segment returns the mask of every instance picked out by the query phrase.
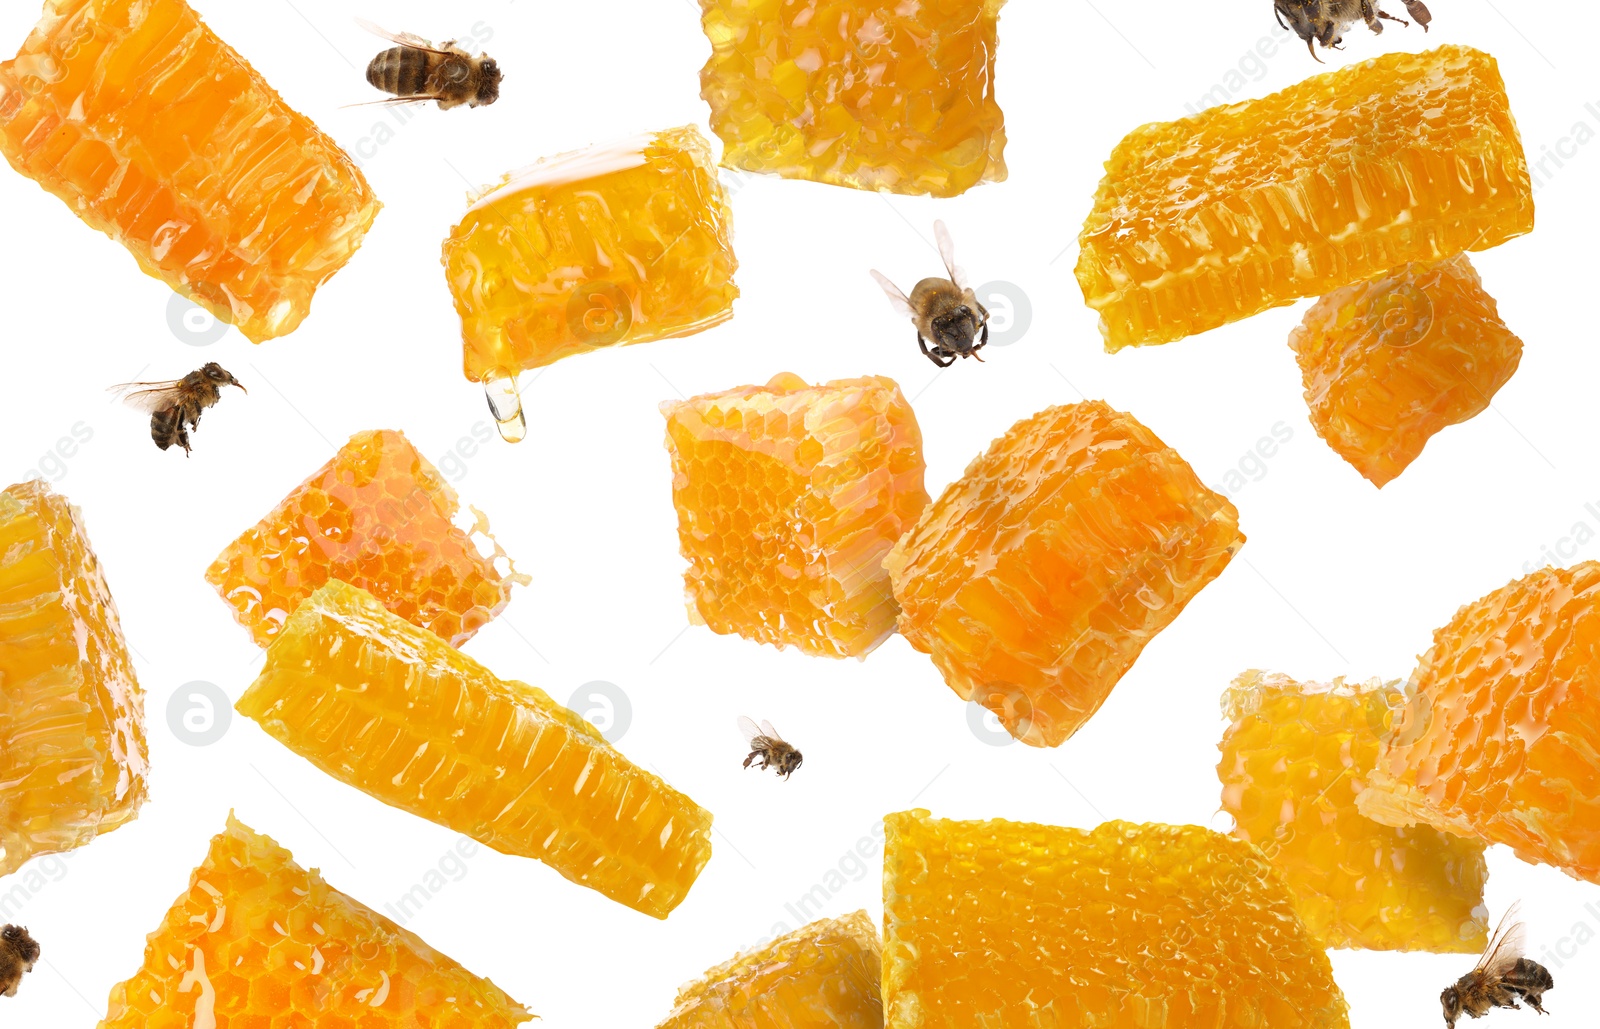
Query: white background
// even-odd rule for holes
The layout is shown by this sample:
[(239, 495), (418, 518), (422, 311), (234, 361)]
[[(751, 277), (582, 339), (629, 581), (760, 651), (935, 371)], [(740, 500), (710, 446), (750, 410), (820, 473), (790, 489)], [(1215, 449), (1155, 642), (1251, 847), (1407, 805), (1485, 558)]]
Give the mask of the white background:
[[(218, 744), (192, 748), (167, 726), (168, 702), (185, 682), (210, 681), (237, 698), (262, 656), (201, 576), (212, 558), (359, 429), (397, 427), (446, 470), (534, 581), (465, 649), (503, 676), (528, 679), (563, 700), (594, 679), (618, 684), (632, 710), (620, 747), (716, 813), (715, 855), (686, 902), (664, 923), (636, 914), (529, 861), (481, 851), (407, 925), (559, 1028), (653, 1026), (682, 982), (797, 919), (785, 908), (823, 884), (829, 914), (880, 908), (879, 863), (847, 857), (886, 812), (919, 805), (958, 818), (1003, 817), (1085, 827), (1107, 818), (1215, 824), (1219, 695), (1237, 672), (1259, 666), (1306, 678), (1404, 676), (1454, 609), (1545, 562), (1600, 557), (1570, 537), (1600, 531), (1592, 398), (1600, 364), (1591, 323), (1600, 146), (1572, 141), (1600, 131), (1600, 94), (1590, 50), (1600, 19), (1588, 5), (1433, 0), (1434, 31), (1351, 32), (1343, 60), (1453, 40), (1497, 54), (1530, 155), (1571, 154), (1540, 186), (1537, 232), (1473, 259), (1527, 352), (1490, 413), (1438, 435), (1408, 472), (1380, 493), (1339, 460), (1311, 431), (1287, 337), (1304, 304), (1179, 343), (1107, 356), (1072, 275), (1078, 231), (1110, 147), (1138, 123), (1181, 116), (1232, 72), (1236, 97), (1260, 96), (1321, 70), (1276, 28), (1268, 2), (1016, 0), (1002, 16), (997, 93), (1008, 118), (1010, 179), (943, 202), (744, 176), (734, 200), (741, 297), (733, 321), (698, 337), (594, 353), (523, 378), (531, 433), (521, 445), (473, 445), (488, 423), (480, 389), (461, 378), (459, 331), (437, 256), (469, 190), (537, 157), (641, 131), (707, 120), (696, 73), (709, 52), (691, 0), (477, 0), (464, 4), (201, 0), (203, 14), (275, 87), (363, 161), (385, 209), (355, 260), (324, 287), (300, 331), (256, 348), (234, 333), (203, 349), (184, 344), (167, 326), (169, 291), (29, 180), (0, 168), (6, 357), (0, 377), (0, 479), (43, 473), (82, 509), (117, 600), (147, 699), (153, 795), (137, 821), (63, 860), (38, 862), (0, 887), (43, 942), (45, 961), (0, 1009), (0, 1025), (83, 1027), (98, 1017), (231, 809), (352, 895), (380, 909), (422, 881), (456, 843), (454, 834), (339, 785), (238, 717)], [(767, 379), (784, 369), (814, 380), (874, 373), (895, 377), (915, 401), (935, 494), (1010, 423), (1048, 405), (1095, 397), (1137, 414), (1217, 488), (1242, 461), (1250, 477), (1234, 495), (1249, 542), (1232, 565), (1154, 642), (1085, 729), (1055, 751), (1000, 745), (898, 636), (861, 663), (813, 659), (686, 626), (660, 401)], [(906, 286), (937, 269), (930, 224), (945, 218), (973, 280), (1015, 282), (1031, 300), (1032, 324), (1019, 342), (937, 373), (865, 272), (875, 265)], [(484, 29), (507, 75), (501, 102), (488, 110), (422, 111), (401, 127), (378, 108), (339, 109), (371, 96), (361, 70), (380, 44), (352, 24), (357, 13), (436, 39)], [(1600, 998), (1600, 889), (1491, 849), (1490, 908), (1523, 898), (1534, 950), (1554, 971), (1550, 1027), (1589, 1025)], [(1334, 966), (1358, 1027), (1438, 1025), (1437, 992), (1472, 964), (1466, 957), (1334, 952)], [(111, 383), (179, 376), (207, 360), (219, 360), (250, 388), (205, 416), (192, 459), (153, 448), (142, 417), (107, 400)], [(736, 714), (772, 719), (808, 758), (792, 782), (741, 770)], [(21, 42), (37, 12), (21, 0), (0, 11), (0, 51)], [(40, 463), (78, 423), (93, 436), (67, 459)], [(1281, 422), (1293, 435), (1269, 460), (1248, 455)], [(1499, 1012), (1492, 1024), (1532, 1024), (1533, 1015)]]

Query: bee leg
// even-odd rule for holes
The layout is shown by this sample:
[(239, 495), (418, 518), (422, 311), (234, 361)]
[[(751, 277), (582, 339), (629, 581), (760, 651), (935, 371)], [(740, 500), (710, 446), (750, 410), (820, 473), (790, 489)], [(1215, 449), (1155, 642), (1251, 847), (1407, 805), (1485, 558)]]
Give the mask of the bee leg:
[(1411, 23), (1403, 19), (1389, 14), (1379, 9), (1377, 15), (1379, 19), (1387, 20), (1396, 22), (1405, 27), (1409, 27)]
[(1282, 8), (1275, 3), (1274, 9), (1275, 15), (1280, 26), (1287, 31), (1291, 31), (1290, 27), (1284, 22)]
[(1432, 19), (1431, 13), (1422, 0), (1404, 0), (1405, 5), (1413, 20), (1427, 32)]

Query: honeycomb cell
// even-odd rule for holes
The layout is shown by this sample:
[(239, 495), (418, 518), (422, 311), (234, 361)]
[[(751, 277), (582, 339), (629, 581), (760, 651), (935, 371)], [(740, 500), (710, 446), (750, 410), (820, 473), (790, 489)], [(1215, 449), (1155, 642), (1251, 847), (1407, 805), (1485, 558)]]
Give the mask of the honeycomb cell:
[(137, 683), (112, 596), (77, 509), (37, 480), (12, 486), (0, 495), (0, 876), (14, 871), (34, 855), (73, 850), (133, 819), (147, 796), (148, 753), (145, 733), (143, 692)]
[(769, 0), (701, 0), (703, 26), (714, 51), (701, 73), (702, 94), (712, 109), (711, 126), (724, 143), (723, 163), (729, 167), (858, 188), (950, 197), (983, 182), (1006, 179), (1004, 118), (994, 94), (998, 15), (1005, 0), (939, 0), (927, 4), (887, 0), (782, 4)]
[(1349, 1025), (1345, 1000), (1334, 980), (1326, 953), (1301, 924), (1280, 876), (1253, 846), (1200, 827), (1108, 822), (1091, 831), (1003, 821), (946, 821), (918, 809), (887, 816), (884, 885), (883, 995), (887, 1029), (970, 1029), (979, 1025), (1019, 1029), (1096, 1026), (1154, 1029), (1293, 1029), (1333, 1029)]
[(1528, 168), (1497, 64), (1489, 55), (1461, 46), (1446, 46), (1420, 54), (1396, 53), (1326, 73), (1263, 99), (1212, 108), (1191, 118), (1137, 128), (1114, 149), (1081, 237), (1077, 277), (1088, 306), (1098, 311), (1107, 349), (1169, 342), (1416, 262), (1438, 260), (1468, 250), (1484, 250), (1532, 230), (1535, 212)]
[[(512, 583), (526, 583), (488, 533), (487, 519), (480, 512), (471, 533), (455, 525), (460, 507), (456, 492), (399, 431), (377, 430), (355, 434), (332, 459), (289, 494), (270, 514), (224, 549), (205, 574), (259, 645), (266, 647), (282, 630), (288, 616), (303, 599), (333, 578), (369, 591), (393, 612), (459, 646), (502, 611), (509, 602)], [(488, 558), (479, 551), (478, 540), (494, 549)]]
[(14, 60), (0, 65), (0, 150), (12, 166), (63, 200), (85, 223), (123, 244), (143, 269), (257, 342), (292, 332), (307, 315), (315, 290), (351, 258), (381, 206), (351, 159), (308, 119), (291, 109), (248, 63), (209, 29), (183, 0), (46, 0), (43, 18)]
[(570, 880), (653, 917), (664, 918), (682, 900), (710, 856), (710, 813), (619, 753), (586, 721), (531, 685), (502, 679), (442, 640), (392, 613), (368, 593), (335, 579), (299, 605), (281, 635), (268, 647), (264, 670), (235, 705), (275, 738), (331, 775), (381, 801), (461, 832), (503, 853), (539, 859)]
[(1375, 680), (1365, 683), (1299, 683), (1286, 676), (1250, 671), (1237, 678), (1223, 700), (1224, 715), (1231, 723), (1222, 740), (1218, 774), (1222, 784), (1222, 809), (1235, 819), (1234, 835), (1256, 845), (1281, 872), (1294, 896), (1296, 910), (1312, 935), (1328, 947), (1480, 953), (1487, 943), (1483, 891), (1487, 874), (1483, 844), (1426, 827), (1394, 828), (1369, 820), (1357, 810), (1357, 797), (1366, 786), (1393, 706), (1402, 698), (1397, 685)]
[(1600, 667), (1593, 657), (1600, 648), (1600, 564), (1589, 560), (1567, 569), (1543, 568), (1461, 608), (1435, 636), (1407, 685), (1407, 702), (1381, 746), (1368, 789), (1357, 800), (1362, 813), (1388, 824), (1404, 826), (1420, 823), (1483, 842), (1509, 845), (1523, 860), (1557, 866), (1576, 878), (1600, 883)]
[(877, 930), (864, 910), (853, 915), (811, 923), (755, 951), (741, 955), (708, 971), (700, 981), (686, 985), (679, 993), (673, 1012), (656, 1029), (882, 1029), (884, 1021), (880, 990), (880, 944)]
[(748, 386), (660, 405), (666, 419), (681, 550), (689, 565), (684, 578), (690, 619), (718, 632), (831, 657), (863, 657), (893, 632), (897, 609), (882, 563), (887, 552), (927, 503), (920, 429), (897, 384), (882, 377), (837, 380), (813, 387), (785, 372), (764, 386)]
[(191, 873), (189, 885), (148, 940), (141, 969), (113, 989), (102, 1029), (303, 1029), (508, 1029), (535, 1017), (488, 980), (476, 976), (411, 933), (327, 884), (316, 870), (304, 871), (285, 849), (230, 816), (226, 830), (212, 840), (206, 860)]
[(511, 174), (478, 196), (442, 246), (446, 275), (463, 327), (465, 376), (472, 381), (493, 380), (599, 348), (690, 335), (729, 320), (737, 295), (729, 198), (716, 173), (708, 144), (695, 127), (687, 126), (553, 157)]
[(1376, 486), (1381, 487), (1404, 471), (1437, 431), (1479, 415), (1519, 366), (1523, 343), (1500, 321), (1496, 303), (1482, 288), (1481, 280), (1465, 253), (1443, 261), (1411, 264), (1383, 276), (1336, 290), (1315, 303), (1289, 339), (1302, 371), (1312, 424), (1331, 448)]
[(1133, 417), (1091, 401), (1046, 410), (1013, 426), (925, 511), (884, 560), (901, 610), (898, 627), (914, 648), (929, 654), (955, 693), (992, 710), (1013, 736), (1033, 746), (1057, 746), (1093, 715), (1142, 650), (1226, 565), (1243, 543), (1234, 506), (1204, 486), (1183, 459)]

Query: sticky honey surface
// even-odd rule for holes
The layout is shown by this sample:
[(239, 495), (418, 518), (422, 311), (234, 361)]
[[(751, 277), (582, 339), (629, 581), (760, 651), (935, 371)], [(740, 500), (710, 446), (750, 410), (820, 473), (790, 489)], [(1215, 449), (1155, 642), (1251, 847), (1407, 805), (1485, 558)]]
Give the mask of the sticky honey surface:
[(815, 386), (785, 373), (764, 386), (744, 387), (662, 405), (673, 469), (673, 499), (678, 512), (680, 549), (688, 561), (684, 587), (691, 617), (717, 631), (833, 657), (864, 657), (894, 630), (897, 609), (883, 564), (886, 554), (926, 504), (921, 433), (909, 404), (894, 381), (879, 377), (839, 380)]
[(1395, 53), (1319, 75), (1265, 98), (1219, 107), (1180, 121), (1147, 125), (1133, 131), (1114, 149), (1081, 237), (1077, 277), (1087, 304), (1098, 312), (1107, 350), (1177, 340), (1306, 296), (1316, 296), (1407, 264), (1491, 247), (1532, 230), (1534, 215), (1531, 180), (1503, 81), (1492, 56), (1453, 44), (1419, 54)]
[(13, 167), (62, 199), (84, 222), (123, 244), (143, 268), (257, 342), (292, 332), (307, 315), (315, 290), (349, 260), (381, 208), (360, 171), (332, 139), (287, 105), (242, 56), (215, 35), (183, 0), (48, 0), (43, 19), (13, 60), (0, 65), (0, 151)]

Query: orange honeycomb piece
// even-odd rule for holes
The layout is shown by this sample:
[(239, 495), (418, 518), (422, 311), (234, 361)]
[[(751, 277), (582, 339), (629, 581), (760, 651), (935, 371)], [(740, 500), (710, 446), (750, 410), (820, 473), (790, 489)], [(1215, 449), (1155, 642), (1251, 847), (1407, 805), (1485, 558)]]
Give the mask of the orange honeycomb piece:
[(37, 480), (0, 492), (0, 876), (13, 872), (33, 856), (73, 849), (132, 820), (147, 797), (148, 752), (145, 732), (143, 691), (138, 686), (113, 600), (77, 510)]
[(690, 618), (718, 632), (831, 657), (864, 657), (893, 632), (897, 610), (882, 563), (890, 548), (927, 503), (920, 429), (897, 384), (884, 377), (845, 379), (814, 386), (783, 372), (765, 386), (749, 386), (664, 404), (681, 550), (689, 565), (684, 577)]
[(282, 635), (270, 645), (262, 673), (235, 705), (276, 739), (332, 776), (386, 803), (448, 827), (504, 853), (539, 859), (570, 880), (641, 912), (663, 919), (684, 897), (710, 856), (710, 813), (616, 751), (589, 723), (529, 684), (501, 679), (441, 639), (390, 612), (366, 591), (332, 580), (297, 607)]
[(797, 4), (766, 0), (701, 0), (703, 26), (714, 51), (701, 73), (702, 95), (712, 108), (711, 126), (725, 144), (723, 163), (729, 167), (858, 188), (950, 197), (982, 182), (1006, 179), (1004, 118), (993, 94), (998, 15), (1005, 0), (939, 0), (923, 3), (882, 0)]
[(1294, 897), (1296, 910), (1312, 935), (1328, 947), (1480, 953), (1487, 943), (1483, 890), (1487, 874), (1483, 845), (1426, 827), (1392, 828), (1360, 815), (1356, 798), (1367, 784), (1391, 708), (1400, 696), (1395, 685), (1376, 680), (1356, 686), (1337, 679), (1328, 684), (1300, 683), (1284, 676), (1251, 671), (1237, 678), (1223, 700), (1224, 715), (1232, 723), (1222, 738), (1218, 775), (1222, 783), (1222, 809), (1235, 819), (1234, 835), (1257, 846), (1283, 874)]
[(308, 119), (289, 108), (254, 69), (206, 26), (184, 0), (47, 0), (43, 18), (14, 60), (0, 65), (0, 150), (13, 167), (65, 201), (83, 221), (125, 245), (143, 269), (257, 342), (292, 332), (307, 315), (314, 291), (349, 260), (381, 207), (351, 159)]
[(887, 816), (884, 879), (883, 995), (887, 1029), (970, 1029), (979, 1025), (1021, 1029), (1071, 1027), (1342, 1029), (1349, 1026), (1347, 1008), (1324, 949), (1305, 931), (1280, 876), (1253, 846), (1199, 827), (1108, 822), (1091, 831), (1003, 821), (947, 821), (917, 810)]
[(447, 279), (463, 324), (465, 376), (472, 381), (500, 378), (598, 348), (690, 335), (729, 320), (737, 295), (729, 197), (717, 176), (708, 143), (693, 125), (553, 157), (514, 173), (478, 196), (442, 246)]
[(928, 653), (956, 694), (991, 709), (1013, 736), (1033, 746), (1057, 746), (1093, 715), (1142, 650), (1226, 565), (1244, 541), (1233, 505), (1204, 486), (1184, 460), (1133, 417), (1091, 401), (1046, 410), (1013, 426), (925, 511), (884, 561), (902, 610), (898, 627), (915, 649)]
[(656, 1029), (882, 1029), (884, 1021), (880, 990), (880, 946), (877, 929), (863, 910), (849, 916), (818, 921), (781, 937), (761, 949), (737, 957), (708, 971), (703, 979), (680, 990), (674, 1010)]
[(1378, 488), (1395, 478), (1418, 456), (1429, 439), (1441, 429), (1479, 415), (1518, 368), (1523, 344), (1499, 318), (1496, 302), (1483, 290), (1480, 278), (1465, 253), (1443, 261), (1408, 265), (1384, 276), (1335, 290), (1315, 303), (1289, 339), (1301, 368), (1313, 427), (1335, 451)]
[(1422, 658), (1407, 687), (1408, 702), (1380, 750), (1369, 788), (1359, 797), (1360, 810), (1370, 817), (1394, 825), (1421, 823), (1466, 837), (1510, 846), (1523, 860), (1553, 865), (1580, 879), (1600, 883), (1600, 668), (1592, 658), (1600, 648), (1600, 563), (1587, 561), (1567, 569), (1543, 568), (1461, 608), (1447, 626), (1435, 632), (1433, 646)]
[(317, 870), (303, 870), (288, 851), (230, 816), (226, 830), (212, 840), (206, 860), (191, 873), (189, 885), (148, 940), (141, 970), (113, 989), (102, 1029), (457, 1029), (508, 1029), (534, 1017), (487, 979), (475, 976), (413, 934), (326, 883)]
[[(496, 567), (506, 556), (488, 534), (487, 520), (481, 515), (470, 533), (455, 524), (460, 509), (457, 495), (436, 469), (398, 430), (357, 432), (331, 460), (289, 494), (270, 514), (224, 549), (205, 575), (234, 610), (235, 617), (264, 648), (281, 632), (290, 613), (306, 597), (334, 578), (366, 589), (397, 614), (459, 647), (507, 606), (513, 582), (527, 583), (526, 577)], [(492, 558), (479, 553), (478, 539), (495, 548)]]
[(1107, 350), (1169, 342), (1418, 262), (1489, 248), (1533, 230), (1534, 212), (1530, 175), (1496, 60), (1468, 47), (1446, 46), (1420, 54), (1394, 53), (1317, 76), (1263, 99), (1213, 108), (1188, 119), (1136, 128), (1115, 148), (1081, 236), (1077, 277), (1088, 306), (1099, 312)]

